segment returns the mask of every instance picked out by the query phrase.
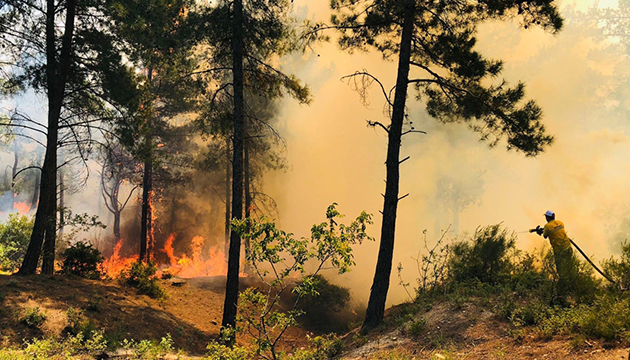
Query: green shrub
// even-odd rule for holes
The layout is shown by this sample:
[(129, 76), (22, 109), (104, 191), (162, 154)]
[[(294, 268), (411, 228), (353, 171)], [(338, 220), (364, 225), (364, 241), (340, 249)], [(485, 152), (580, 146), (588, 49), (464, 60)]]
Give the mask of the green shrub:
[(580, 320), (580, 326), (585, 334), (598, 338), (601, 338), (608, 341), (615, 340), (628, 340), (628, 336), (630, 331), (630, 301), (626, 298), (621, 298), (619, 294), (609, 293), (597, 298), (594, 303), (582, 316)]
[(449, 260), (449, 274), (452, 281), (460, 282), (472, 279), (477, 279), (485, 283), (489, 283), (493, 284), (506, 281), (508, 279), (513, 267), (510, 258), (509, 252), (515, 250), (516, 236), (501, 228), (501, 224), (496, 224), (477, 229), (471, 241), (464, 241), (454, 244), (451, 249), (451, 257)]
[(135, 262), (130, 269), (122, 271), (120, 277), (121, 282), (124, 284), (138, 289), (138, 293), (147, 295), (153, 298), (162, 299), (166, 297), (166, 294), (164, 290), (159, 284), (156, 276), (157, 268), (152, 262), (146, 264), (141, 262)]
[(72, 245), (65, 250), (62, 256), (63, 258), (62, 272), (65, 274), (70, 274), (86, 278), (96, 279), (100, 278), (101, 274), (98, 268), (104, 259), (99, 250), (95, 248), (90, 244), (83, 242), (77, 242), (76, 244)]
[[(337, 314), (348, 308), (350, 297), (350, 289), (332, 284), (327, 279), (320, 275), (316, 275), (311, 278), (315, 285), (317, 294), (308, 294), (301, 298), (297, 304), (297, 309), (304, 312), (299, 319), (301, 323), (307, 324), (309, 328), (314, 329), (326, 333), (341, 330), (344, 325), (342, 319), (338, 319)], [(295, 302), (298, 299), (296, 294), (291, 301)]]
[(143, 340), (138, 342), (133, 340), (123, 340), (123, 349), (132, 350), (132, 355), (128, 356), (127, 359), (149, 360), (150, 359), (163, 359), (165, 356), (174, 352), (174, 343), (169, 333), (166, 337), (162, 337), (159, 342), (152, 340)]
[(34, 222), (33, 218), (16, 214), (10, 214), (8, 219), (4, 222), (0, 223), (0, 271), (5, 271), (12, 272), (18, 269), (22, 262), (28, 246)]
[(625, 289), (630, 288), (630, 243), (624, 241), (622, 245), (622, 253), (620, 259), (616, 259), (612, 257), (608, 260), (605, 260), (602, 264), (604, 272), (613, 280), (620, 286)]
[(420, 335), (424, 330), (426, 327), (426, 321), (424, 318), (420, 318), (410, 323), (409, 327), (409, 331), (412, 336), (416, 337)]
[(39, 327), (46, 319), (45, 313), (40, 312), (40, 307), (34, 307), (25, 309), (20, 321), (28, 326), (28, 327), (35, 328)]
[(54, 359), (58, 360), (67, 359), (75, 359), (79, 358), (84, 359), (86, 355), (93, 358), (103, 353), (107, 346), (101, 332), (95, 332), (88, 338), (84, 338), (82, 334), (62, 339), (53, 338), (53, 337), (42, 339), (34, 339), (30, 341), (26, 341), (23, 348), (0, 348), (0, 360), (35, 360)]
[(310, 346), (306, 349), (301, 349), (289, 355), (288, 360), (327, 360), (336, 358), (342, 352), (345, 347), (344, 342), (335, 335), (332, 334), (327, 336), (320, 336), (310, 339)]
[(69, 325), (65, 328), (65, 332), (71, 335), (75, 336), (80, 334), (86, 339), (90, 337), (93, 332), (97, 331), (97, 327), (92, 320), (86, 318), (81, 310), (70, 307), (66, 312), (67, 320)]

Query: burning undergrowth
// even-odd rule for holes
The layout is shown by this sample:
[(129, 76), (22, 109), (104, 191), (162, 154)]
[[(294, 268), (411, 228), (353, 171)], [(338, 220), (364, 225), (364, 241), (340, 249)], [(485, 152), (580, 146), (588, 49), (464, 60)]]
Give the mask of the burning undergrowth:
[[(205, 238), (201, 236), (195, 236), (187, 242), (189, 246), (183, 249), (173, 247), (178, 234), (170, 234), (161, 248), (157, 248), (152, 258), (159, 270), (157, 276), (166, 277), (175, 276), (183, 278), (218, 276), (223, 276), (227, 274), (227, 265), (225, 252), (222, 246), (207, 244)], [(139, 259), (137, 254), (123, 252), (125, 241), (121, 239), (115, 244), (112, 254), (102, 263), (102, 270), (105, 275), (113, 278), (118, 276), (123, 270), (127, 269)], [(179, 244), (186, 243), (180, 240)]]

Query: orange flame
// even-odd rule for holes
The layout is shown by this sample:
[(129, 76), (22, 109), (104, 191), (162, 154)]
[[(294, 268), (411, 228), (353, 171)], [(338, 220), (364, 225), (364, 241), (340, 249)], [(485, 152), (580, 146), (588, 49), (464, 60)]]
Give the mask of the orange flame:
[(164, 251), (169, 258), (170, 266), (162, 271), (184, 278), (189, 278), (203, 276), (218, 276), (227, 274), (227, 265), (225, 261), (225, 256), (220, 246), (212, 246), (205, 255), (203, 251), (205, 244), (205, 239), (200, 236), (195, 236), (191, 241), (190, 251), (192, 258), (183, 253), (180, 257), (175, 256), (172, 246), (174, 235), (172, 234), (167, 240)]
[[(195, 236), (191, 241), (187, 254), (176, 255), (173, 245), (177, 234), (171, 234), (167, 239), (163, 247), (160, 251), (166, 254), (168, 258), (168, 263), (158, 264), (159, 270), (157, 275), (162, 276), (167, 274), (174, 275), (184, 278), (189, 278), (207, 276), (225, 276), (227, 273), (227, 264), (223, 246), (217, 245), (211, 247), (206, 251), (204, 251), (206, 240), (200, 236)], [(113, 278), (119, 276), (120, 272), (132, 266), (132, 264), (138, 260), (138, 256), (122, 257), (120, 253), (123, 243), (120, 239), (115, 246), (112, 256), (107, 259), (102, 263), (101, 268), (102, 272)], [(240, 276), (244, 277), (247, 276), (243, 271)]]
[(118, 276), (121, 271), (131, 267), (132, 264), (138, 260), (138, 256), (136, 255), (129, 257), (120, 257), (120, 251), (123, 245), (123, 241), (121, 238), (116, 244), (113, 250), (112, 256), (104, 261), (101, 265), (101, 271), (110, 277), (114, 278)]
[(13, 205), (14, 209), (18, 211), (18, 213), (22, 215), (28, 213), (30, 210), (30, 205), (25, 202), (15, 202)]

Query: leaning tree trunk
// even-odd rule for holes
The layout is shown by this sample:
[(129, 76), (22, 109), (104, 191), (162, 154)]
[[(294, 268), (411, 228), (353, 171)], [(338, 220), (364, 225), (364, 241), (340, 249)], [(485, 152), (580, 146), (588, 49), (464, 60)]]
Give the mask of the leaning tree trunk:
[(28, 249), (18, 273), (24, 275), (35, 273), (45, 237), (42, 271), (43, 274), (52, 274), (54, 270), (56, 224), (57, 154), (58, 128), (68, 74), (70, 69), (76, 7), (77, 0), (67, 0), (64, 33), (62, 37), (60, 58), (57, 59), (55, 19), (57, 8), (54, 0), (47, 0), (46, 35), (46, 56), (47, 64), (46, 68), (48, 103), (48, 120), (46, 153), (42, 167), (41, 190), (32, 233)]
[[(243, 157), (244, 125), (244, 102), (243, 79), (243, 0), (234, 0), (233, 9), (233, 32), (232, 51), (233, 59), (232, 70), (233, 74), (234, 104), (233, 160), (232, 164), (233, 170), (232, 187), (232, 219), (242, 219), (243, 205)], [(231, 230), (228, 260), (228, 268), (222, 325), (223, 330), (235, 327), (237, 311), (240, 259), (241, 237), (235, 232)], [(233, 344), (236, 336), (232, 335), (228, 342)]]
[(141, 227), (140, 252), (139, 261), (148, 261), (150, 257), (148, 253), (149, 245), (149, 240), (151, 229), (151, 221), (150, 200), (152, 188), (152, 163), (150, 159), (146, 159), (144, 163), (143, 186), (142, 206), (141, 217)]
[(399, 188), (399, 158), (407, 92), (415, 11), (415, 0), (405, 0), (405, 13), (401, 38), (398, 71), (391, 123), (388, 135), (388, 149), (386, 163), (386, 189), (384, 198), (383, 217), (381, 232), (381, 238), (376, 269), (365, 318), (363, 328), (368, 329), (378, 325), (383, 319), (387, 295), (389, 287), (393, 256)]

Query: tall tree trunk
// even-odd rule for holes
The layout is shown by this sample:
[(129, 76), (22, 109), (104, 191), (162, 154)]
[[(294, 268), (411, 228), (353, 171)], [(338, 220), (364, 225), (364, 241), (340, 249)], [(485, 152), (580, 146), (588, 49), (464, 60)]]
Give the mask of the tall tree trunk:
[(55, 14), (57, 10), (54, 0), (47, 0), (46, 35), (46, 55), (47, 65), (46, 69), (48, 98), (48, 119), (46, 152), (43, 165), (39, 201), (36, 213), (34, 226), (28, 248), (18, 274), (26, 275), (35, 273), (41, 252), (44, 238), (42, 270), (42, 274), (52, 274), (54, 270), (56, 224), (57, 186), (57, 149), (59, 120), (64, 98), (66, 84), (71, 62), (76, 6), (76, 0), (67, 0), (64, 33), (62, 37), (61, 48), (59, 59), (57, 59), (55, 28)]
[(11, 191), (11, 198), (12, 204), (11, 209), (15, 209), (15, 204), (16, 188), (15, 190), (16, 181), (17, 169), (19, 160), (18, 149), (18, 144), (16, 139), (14, 142), (14, 162), (12, 170)]
[(225, 249), (226, 261), (228, 260), (229, 248), (230, 231), (231, 213), (231, 181), (230, 144), (229, 137), (226, 137), (226, 164), (225, 195), (226, 199), (225, 218), (225, 241), (224, 245)]
[[(245, 218), (249, 218), (251, 214), (252, 199), (251, 188), (250, 166), (249, 145), (245, 143), (244, 148), (244, 177), (245, 199), (245, 215), (244, 213)], [(246, 249), (249, 249), (249, 241), (248, 238), (245, 242)]]
[(64, 174), (63, 170), (60, 169), (58, 173), (59, 177), (59, 210), (60, 208), (59, 215), (59, 227), (58, 234), (59, 236), (63, 235), (64, 231), (65, 221), (65, 191)]
[(149, 261), (148, 251), (149, 239), (152, 225), (150, 220), (151, 216), (150, 205), (150, 194), (152, 190), (152, 163), (150, 159), (144, 161), (143, 188), (142, 204), (141, 219), (141, 233), (140, 254), (139, 261)]
[[(243, 212), (243, 163), (244, 119), (243, 61), (243, 0), (234, 0), (233, 9), (234, 13), (233, 20), (233, 31), (232, 52), (233, 62), (232, 66), (234, 97), (234, 121), (233, 146), (232, 213), (232, 219), (241, 219)], [(236, 320), (238, 295), (241, 239), (237, 232), (231, 231), (229, 252), (228, 269), (222, 325), (222, 329), (234, 328)], [(233, 334), (228, 343), (234, 343), (235, 338)]]
[[(40, 170), (36, 170), (38, 171), (35, 171), (34, 180), (34, 185), (33, 196), (31, 200), (31, 204), (30, 208), (32, 209), (36, 207), (37, 207), (39, 197), (40, 187), (41, 183), (40, 185), (41, 174)], [(38, 164), (39, 166), (39, 161)]]
[(401, 37), (397, 81), (391, 123), (388, 136), (388, 147), (386, 163), (386, 188), (384, 202), (380, 245), (376, 269), (365, 318), (363, 328), (368, 329), (378, 325), (383, 319), (387, 295), (389, 287), (393, 256), (399, 188), (399, 158), (407, 92), (415, 11), (415, 0), (405, 0), (405, 12)]

